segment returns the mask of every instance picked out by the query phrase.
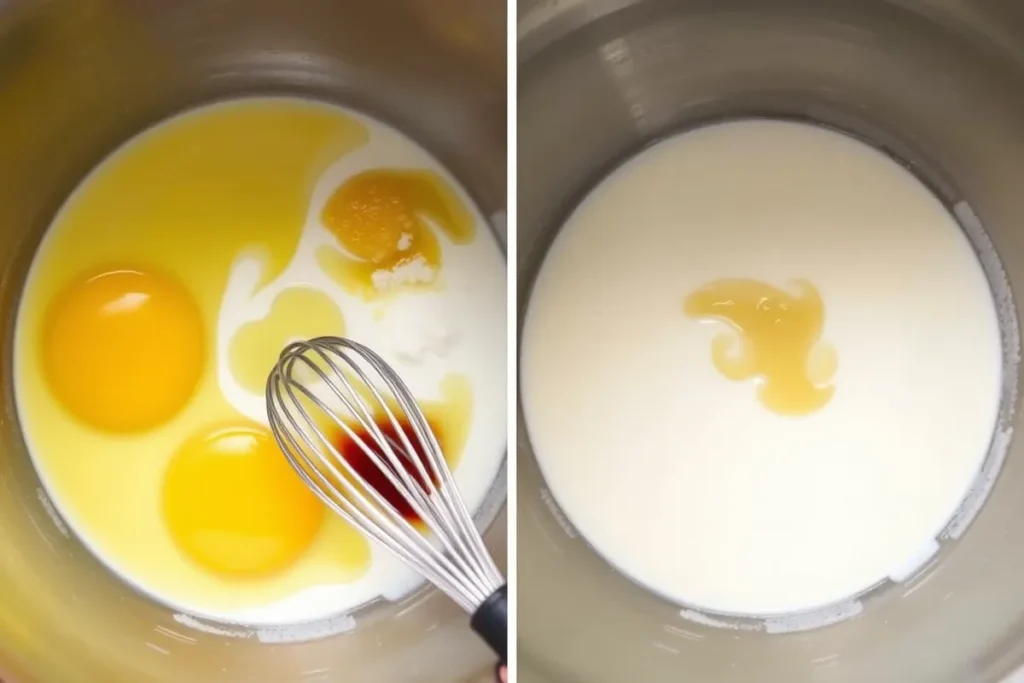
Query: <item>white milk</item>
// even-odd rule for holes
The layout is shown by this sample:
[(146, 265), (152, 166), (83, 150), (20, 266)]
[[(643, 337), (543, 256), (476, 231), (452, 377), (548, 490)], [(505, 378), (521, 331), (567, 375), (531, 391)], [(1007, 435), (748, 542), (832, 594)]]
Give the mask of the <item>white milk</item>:
[[(727, 613), (767, 615), (807, 609), (844, 599), (920, 562), (961, 501), (987, 452), (1000, 395), (1000, 338), (990, 290), (969, 243), (939, 201), (905, 169), (864, 143), (824, 129), (795, 123), (749, 120), (705, 127), (657, 144), (624, 165), (599, 185), (572, 215), (551, 249), (536, 282), (523, 333), (521, 363), (522, 401), (531, 441), (547, 483), (570, 520), (603, 557), (639, 583), (677, 603)], [(797, 277), (812, 281), (825, 301), (825, 325), (821, 338), (835, 347), (838, 357), (834, 398), (820, 411), (801, 417), (780, 417), (757, 401), (755, 381), (728, 381), (711, 363), (711, 339), (729, 328), (720, 323), (699, 323), (683, 315), (683, 300), (704, 282), (732, 277), (753, 278), (782, 287)]]

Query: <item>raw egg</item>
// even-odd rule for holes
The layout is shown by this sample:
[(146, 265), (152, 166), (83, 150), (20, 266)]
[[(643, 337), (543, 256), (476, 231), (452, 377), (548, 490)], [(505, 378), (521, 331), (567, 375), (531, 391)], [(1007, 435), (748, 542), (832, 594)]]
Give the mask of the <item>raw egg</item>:
[(172, 459), (164, 485), (162, 501), (165, 518), (175, 542), (193, 561), (218, 574), (241, 576), (268, 575), (289, 566), (310, 546), (324, 519), (325, 508), (292, 470), (267, 429), (256, 424), (236, 424), (201, 432), (183, 444)]
[(117, 269), (74, 279), (48, 308), (42, 344), (44, 372), (55, 396), (68, 411), (91, 426), (110, 431), (137, 431), (154, 427), (173, 417), (192, 396), (204, 365), (204, 330), (199, 308), (187, 290), (172, 277), (155, 270)]

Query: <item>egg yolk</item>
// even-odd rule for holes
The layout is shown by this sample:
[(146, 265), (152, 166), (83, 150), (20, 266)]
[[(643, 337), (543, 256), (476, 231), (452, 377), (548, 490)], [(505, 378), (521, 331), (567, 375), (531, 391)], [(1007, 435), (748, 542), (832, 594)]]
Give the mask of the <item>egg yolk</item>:
[(184, 553), (203, 568), (225, 576), (257, 577), (276, 573), (290, 566), (307, 550), (321, 527), (326, 509), (292, 469), (268, 430), (260, 425), (244, 423), (219, 427), (197, 434), (183, 444), (173, 458), (166, 475), (162, 503), (164, 516), (173, 539)]
[(203, 325), (200, 310), (188, 291), (173, 277), (157, 272), (125, 269), (105, 272), (73, 281), (53, 300), (46, 314), (42, 343), (42, 364), (49, 386), (60, 403), (72, 414), (92, 426), (109, 431), (132, 432), (150, 429), (170, 419), (184, 406), (194, 392), (204, 365)]

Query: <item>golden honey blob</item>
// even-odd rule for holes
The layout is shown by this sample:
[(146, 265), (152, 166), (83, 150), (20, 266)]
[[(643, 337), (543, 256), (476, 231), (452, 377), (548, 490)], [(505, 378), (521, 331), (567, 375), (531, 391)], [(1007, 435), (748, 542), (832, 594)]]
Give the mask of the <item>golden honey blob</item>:
[(828, 384), (834, 375), (838, 362), (834, 347), (820, 341), (825, 318), (824, 304), (818, 290), (807, 280), (795, 280), (796, 295), (757, 279), (719, 279), (706, 284), (691, 294), (685, 301), (685, 314), (694, 319), (722, 321), (730, 325), (736, 333), (717, 335), (712, 341), (712, 359), (715, 366), (727, 379), (738, 381), (760, 378), (762, 383), (758, 391), (758, 398), (765, 407), (779, 415), (805, 415), (821, 409), (832, 399), (836, 387)]
[(475, 233), (474, 219), (449, 183), (436, 172), (425, 170), (374, 169), (362, 172), (346, 180), (329, 198), (322, 211), (322, 222), (338, 241), (345, 254), (326, 246), (318, 251), (318, 262), (341, 286), (365, 299), (372, 299), (400, 287), (420, 287), (432, 285), (442, 264), (441, 246), (431, 226), (435, 226), (454, 244), (465, 244), (471, 242)]

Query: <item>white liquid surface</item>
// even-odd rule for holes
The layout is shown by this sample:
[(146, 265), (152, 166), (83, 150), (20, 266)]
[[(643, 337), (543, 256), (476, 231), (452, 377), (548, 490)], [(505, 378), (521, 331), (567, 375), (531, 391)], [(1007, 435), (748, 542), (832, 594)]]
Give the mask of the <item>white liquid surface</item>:
[[(999, 404), (1001, 355), (998, 323), (984, 274), (965, 236), (938, 200), (905, 169), (869, 146), (837, 133), (802, 124), (753, 120), (706, 127), (657, 144), (618, 169), (589, 195), (566, 223), (542, 266), (529, 305), (521, 348), (521, 398), (532, 444), (550, 490), (568, 517), (599, 554), (634, 580), (679, 604), (725, 613), (769, 615), (819, 607), (848, 597), (918, 565), (962, 500), (987, 453)], [(728, 329), (723, 323), (698, 323), (683, 314), (683, 300), (702, 284), (721, 278), (753, 278), (784, 287), (797, 277), (817, 286), (826, 306), (822, 339), (836, 347), (835, 397), (821, 410), (803, 417), (780, 417), (756, 400), (756, 382), (726, 380), (711, 363), (711, 339)]]

